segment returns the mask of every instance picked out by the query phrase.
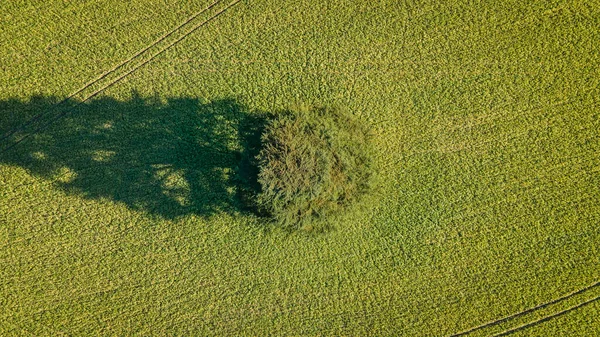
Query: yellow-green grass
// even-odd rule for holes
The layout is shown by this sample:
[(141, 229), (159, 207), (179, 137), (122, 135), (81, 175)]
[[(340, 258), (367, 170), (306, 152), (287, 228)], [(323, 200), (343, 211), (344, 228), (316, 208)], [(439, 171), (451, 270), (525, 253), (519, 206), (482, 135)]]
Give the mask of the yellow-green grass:
[[(600, 285), (569, 295), (600, 280), (600, 61), (600, 4), (596, 1), (263, 1), (242, 1), (132, 73), (13, 148), (0, 153), (0, 335), (374, 335), (445, 336), (482, 326), (468, 335), (488, 336), (540, 321), (513, 333), (520, 336), (600, 335), (600, 306), (597, 300), (550, 319), (542, 320), (600, 296)], [(0, 143), (0, 151), (36, 129), (37, 124), (17, 128), (34, 115), (49, 111), (40, 121), (63, 113), (52, 106), (158, 39), (210, 3), (155, 1), (64, 2), (57, 1), (8, 1), (0, 5), (0, 132), (19, 131)], [(337, 230), (323, 234), (290, 233), (276, 228), (239, 206), (235, 173), (244, 148), (244, 123), (265, 112), (283, 109), (298, 103), (342, 106), (373, 130), (379, 184), (371, 196), (339, 219)], [(76, 103), (122, 76), (186, 33), (183, 29), (73, 98)], [(485, 324), (563, 297), (556, 302), (494, 325)], [(191, 22), (197, 24), (226, 6), (224, 1)]]

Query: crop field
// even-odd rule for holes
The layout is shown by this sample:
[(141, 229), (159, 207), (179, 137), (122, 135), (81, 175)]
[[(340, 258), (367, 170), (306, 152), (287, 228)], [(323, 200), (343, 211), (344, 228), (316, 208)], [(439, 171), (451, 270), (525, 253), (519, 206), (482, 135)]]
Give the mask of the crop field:
[[(435, 0), (221, 0), (143, 0), (121, 1), (12, 0), (0, 2), (0, 336), (164, 336), (600, 336), (600, 3), (596, 0), (503, 0), (499, 1)], [(266, 116), (299, 104), (344, 108), (371, 131), (375, 182), (370, 193), (336, 219), (334, 228), (323, 232), (283, 229), (248, 209), (241, 199), (247, 187), (239, 180), (240, 159), (252, 153)]]

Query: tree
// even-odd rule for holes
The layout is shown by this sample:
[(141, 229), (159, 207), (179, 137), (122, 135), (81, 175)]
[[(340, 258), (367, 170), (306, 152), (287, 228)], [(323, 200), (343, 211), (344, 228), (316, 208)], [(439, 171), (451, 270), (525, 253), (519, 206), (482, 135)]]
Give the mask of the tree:
[(372, 174), (371, 171), (369, 138), (367, 130), (347, 113), (341, 110), (323, 107), (308, 108), (304, 107), (294, 111), (287, 111), (277, 114), (266, 126), (262, 136), (262, 148), (258, 156), (259, 172), (258, 178), (261, 188), (258, 198), (259, 207), (277, 222), (286, 227), (310, 229), (328, 227), (330, 218), (357, 200), (368, 190)]

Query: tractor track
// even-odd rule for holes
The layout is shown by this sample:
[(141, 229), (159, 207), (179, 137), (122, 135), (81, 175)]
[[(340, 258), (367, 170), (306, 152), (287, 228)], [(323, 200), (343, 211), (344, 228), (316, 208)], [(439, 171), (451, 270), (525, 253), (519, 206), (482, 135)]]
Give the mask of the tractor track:
[[(553, 300), (549, 301), (528, 309), (491, 321), (482, 324), (468, 329), (461, 332), (452, 334), (448, 337), (455, 337), (464, 336), (483, 329), (497, 325), (527, 314), (567, 300), (575, 296), (588, 292), (588, 291), (600, 286), (600, 281), (596, 281), (596, 282), (587, 286), (571, 292)], [(549, 320), (584, 306), (600, 299), (600, 295), (596, 297), (555, 313), (522, 325), (503, 331), (491, 336), (504, 336), (512, 333)]]
[(593, 298), (585, 301), (581, 303), (570, 307), (553, 314), (544, 317), (525, 324), (520, 325), (516, 327), (509, 329), (494, 335), (491, 337), (496, 337), (505, 336), (513, 333), (536, 325), (552, 319), (565, 314), (582, 307), (592, 303), (600, 299), (600, 295)]
[[(36, 128), (2, 150), (0, 155), (8, 151), (37, 133), (45, 129), (58, 120), (66, 115), (73, 109), (99, 94), (108, 88), (116, 84), (172, 47), (200, 28), (207, 24), (241, 1), (242, 0), (234, 0), (226, 6), (215, 13), (211, 16), (190, 29), (142, 62), (136, 65), (131, 69), (106, 84), (80, 100), (73, 105), (67, 107), (60, 113), (51, 119), (46, 123)], [(211, 4), (187, 19), (176, 27), (136, 53), (104, 73), (78, 90), (56, 104), (51, 108), (36, 115), (18, 127), (8, 131), (0, 138), (0, 142), (5, 141), (16, 133), (22, 131), (27, 127), (37, 122), (42, 118), (52, 112), (58, 111), (60, 107), (70, 102), (73, 98), (87, 89), (93, 86), (118, 70), (129, 64), (134, 60), (145, 54), (150, 49), (174, 34), (199, 16), (224, 0), (217, 0)]]
[(49, 109), (36, 115), (18, 127), (6, 132), (0, 137), (0, 141), (7, 139), (15, 133), (21, 131), (26, 127), (35, 122), (48, 113), (66, 103), (77, 95), (106, 77), (141, 55), (151, 48), (170, 36), (197, 17), (211, 8), (223, 0), (218, 0), (190, 17), (182, 23), (139, 51), (93, 80), (89, 82), (57, 103)]

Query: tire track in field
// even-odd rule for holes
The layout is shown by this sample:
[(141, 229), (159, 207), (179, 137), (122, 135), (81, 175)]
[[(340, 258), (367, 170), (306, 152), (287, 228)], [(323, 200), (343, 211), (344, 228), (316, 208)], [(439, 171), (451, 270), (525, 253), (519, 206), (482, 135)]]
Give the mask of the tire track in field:
[(25, 130), (24, 128), (32, 124), (51, 111), (66, 103), (74, 97), (93, 85), (138, 57), (154, 46), (161, 42), (179, 30), (197, 17), (216, 5), (223, 0), (216, 0), (216, 1), (190, 17), (179, 25), (139, 51), (117, 65), (108, 70), (92, 81), (88, 83), (59, 102), (55, 104), (52, 108), (38, 114), (15, 129), (7, 131), (0, 139), (2, 141), (10, 137), (17, 132)]
[(549, 315), (529, 323), (523, 324), (505, 331), (499, 333), (492, 336), (492, 337), (496, 337), (505, 336), (513, 333), (536, 325), (550, 320), (570, 312), (572, 311), (590, 304), (600, 299), (600, 295), (593, 298), (585, 301), (581, 303), (560, 311), (554, 314)]
[[(487, 322), (477, 326), (468, 329), (461, 332), (452, 334), (448, 337), (455, 337), (464, 336), (483, 329), (498, 325), (539, 310), (565, 301), (578, 295), (583, 294), (595, 288), (600, 286), (600, 281), (596, 281), (596, 282), (587, 286), (571, 292), (553, 300), (541, 304), (536, 306), (501, 318), (496, 320)], [(600, 295), (596, 297), (555, 313), (533, 321), (501, 332), (491, 336), (504, 336), (509, 334), (546, 321), (559, 316), (562, 315), (600, 299)]]
[[(147, 59), (136, 65), (125, 73), (110, 81), (103, 86), (89, 94), (73, 105), (68, 107), (62, 112), (46, 123), (38, 127), (2, 150), (0, 154), (4, 153), (13, 148), (33, 135), (46, 128), (67, 114), (73, 109), (99, 94), (108, 88), (116, 84), (141, 67), (145, 65), (194, 32), (222, 14), (227, 10), (242, 0), (235, 0), (215, 13), (207, 19), (194, 26), (189, 30), (171, 42)], [(101, 82), (101, 81), (138, 58), (144, 55), (151, 49), (178, 31), (198, 17), (219, 3), (224, 0), (217, 0), (207, 7), (189, 18), (177, 27), (161, 37), (157, 40), (119, 64), (109, 70), (96, 79), (90, 82), (63, 100), (59, 102), (52, 108), (35, 116), (20, 126), (4, 134), (0, 139), (0, 143), (16, 133), (37, 122), (49, 113), (58, 110), (59, 107), (68, 103), (77, 95)]]

